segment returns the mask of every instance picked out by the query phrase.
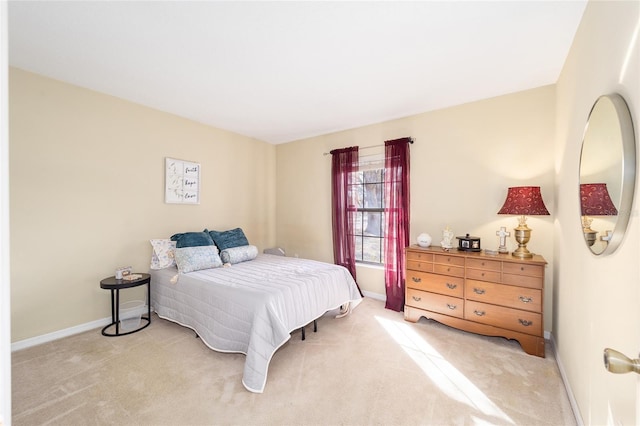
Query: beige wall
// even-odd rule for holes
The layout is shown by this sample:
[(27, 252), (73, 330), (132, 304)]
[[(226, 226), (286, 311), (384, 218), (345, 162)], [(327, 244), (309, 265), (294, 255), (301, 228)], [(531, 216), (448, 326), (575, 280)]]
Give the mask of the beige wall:
[[(499, 241), (495, 234), (502, 225), (511, 230), (517, 225), (516, 217), (496, 215), (505, 200), (507, 187), (518, 185), (539, 185), (551, 216), (529, 218), (528, 223), (533, 230), (528, 249), (547, 258), (545, 306), (545, 330), (551, 331), (552, 318), (554, 178), (555, 85), (507, 95), (392, 121), (277, 146), (277, 242), (291, 254), (332, 262), (331, 201), (330, 180), (331, 158), (322, 154), (332, 149), (356, 145), (363, 147), (382, 144), (386, 140), (409, 136), (416, 141), (411, 147), (411, 242), (415, 243), (416, 236), (423, 232), (429, 233), (437, 245), (441, 240), (443, 228), (450, 225), (456, 235), (470, 234), (481, 238), (482, 247), (497, 249)], [(384, 295), (383, 270), (358, 267), (358, 283), (365, 292)], [(511, 235), (507, 246), (512, 250), (518, 246)], [(378, 149), (362, 150), (361, 156), (382, 151)]]
[[(16, 69), (10, 69), (10, 194), (12, 342), (110, 317), (109, 292), (98, 287), (100, 279), (112, 275), (117, 266), (130, 265), (137, 271), (147, 272), (151, 253), (150, 238), (167, 238), (177, 232), (243, 227), (251, 243), (262, 249), (275, 243), (275, 146), (208, 126)], [(201, 163), (201, 203), (197, 205), (164, 204), (164, 157), (172, 157)]]
[(593, 256), (585, 247), (579, 223), (578, 184), (579, 159), (583, 132), (590, 109), (599, 95), (619, 92), (628, 102), (635, 125), (637, 142), (640, 119), (640, 2), (591, 2), (588, 6), (557, 85), (556, 199), (557, 212), (555, 230), (556, 240), (554, 306), (555, 315), (553, 332), (564, 368), (579, 407), (580, 414), (586, 424), (639, 424), (637, 412), (637, 375), (613, 375), (604, 371), (602, 353), (604, 347), (612, 347), (636, 358), (640, 347), (640, 240), (638, 220), (638, 185), (636, 190), (634, 207), (627, 234), (621, 245), (613, 255), (602, 257)]

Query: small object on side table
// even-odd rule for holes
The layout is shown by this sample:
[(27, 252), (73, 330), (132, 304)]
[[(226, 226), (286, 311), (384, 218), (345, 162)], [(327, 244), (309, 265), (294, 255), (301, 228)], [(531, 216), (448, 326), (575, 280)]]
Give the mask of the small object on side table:
[[(117, 336), (121, 336), (134, 333), (143, 329), (150, 325), (151, 321), (150, 292), (150, 274), (131, 274), (140, 276), (139, 278), (130, 280), (124, 279), (119, 279), (114, 276), (100, 280), (100, 288), (111, 290), (111, 299), (112, 319), (111, 323), (102, 328), (102, 335), (110, 337)], [(126, 332), (120, 332), (120, 321), (119, 314), (120, 308), (119, 291), (123, 289), (136, 287), (147, 284), (147, 302), (148, 308), (147, 313), (147, 317), (141, 317), (140, 320), (146, 320), (146, 324), (134, 330)], [(115, 333), (108, 333), (107, 329), (115, 325)]]

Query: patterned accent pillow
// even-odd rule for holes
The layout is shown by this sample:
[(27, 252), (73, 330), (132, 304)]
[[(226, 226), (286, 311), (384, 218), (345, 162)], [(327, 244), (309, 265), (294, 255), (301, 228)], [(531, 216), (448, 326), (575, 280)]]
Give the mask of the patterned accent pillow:
[(150, 269), (155, 270), (167, 268), (175, 265), (175, 258), (176, 242), (168, 239), (153, 239), (149, 241), (153, 247), (150, 265)]
[(172, 235), (170, 239), (177, 242), (176, 248), (199, 246), (209, 246), (214, 244), (214, 243), (210, 235), (206, 232), (186, 232)]
[(175, 252), (175, 258), (179, 273), (186, 273), (200, 270), (220, 267), (222, 266), (222, 262), (218, 254), (218, 249), (214, 246), (198, 246), (194, 247), (189, 247), (177, 248)]
[(258, 250), (256, 246), (250, 245), (245, 245), (226, 249), (221, 252), (220, 256), (223, 263), (228, 264), (234, 264), (252, 260), (256, 258), (258, 254)]
[(242, 229), (240, 228), (236, 228), (231, 230), (225, 231), (210, 231), (208, 232), (210, 236), (217, 246), (220, 251), (231, 248), (236, 247), (250, 245)]

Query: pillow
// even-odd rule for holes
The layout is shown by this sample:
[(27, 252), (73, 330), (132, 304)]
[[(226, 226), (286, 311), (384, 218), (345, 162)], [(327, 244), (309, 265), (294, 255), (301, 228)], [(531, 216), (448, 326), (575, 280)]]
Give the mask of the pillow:
[(218, 249), (214, 246), (197, 246), (193, 247), (189, 247), (177, 248), (175, 252), (175, 258), (179, 273), (186, 273), (205, 269), (216, 268), (222, 266), (222, 262), (218, 254)]
[(184, 233), (180, 233), (172, 235), (170, 239), (177, 242), (176, 248), (190, 247), (199, 246), (209, 246), (214, 244), (213, 240), (207, 232), (188, 232)]
[(234, 264), (252, 260), (256, 258), (258, 254), (258, 250), (256, 246), (250, 245), (245, 245), (226, 249), (221, 252), (220, 256), (223, 263), (228, 264), (226, 263)]
[(236, 228), (231, 230), (225, 231), (209, 231), (209, 234), (217, 246), (220, 251), (230, 248), (249, 245), (249, 243), (242, 229), (240, 228)]
[(151, 260), (150, 269), (155, 270), (167, 268), (175, 265), (175, 258), (176, 242), (168, 239), (152, 239), (150, 242), (153, 248)]

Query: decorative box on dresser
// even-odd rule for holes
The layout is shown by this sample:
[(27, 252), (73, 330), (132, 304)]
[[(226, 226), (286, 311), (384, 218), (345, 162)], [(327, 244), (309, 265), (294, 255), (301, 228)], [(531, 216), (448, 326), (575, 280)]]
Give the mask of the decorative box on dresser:
[(536, 255), (528, 259), (520, 259), (508, 254), (489, 255), (482, 252), (467, 252), (454, 249), (447, 251), (434, 247), (424, 248), (417, 246), (406, 247), (406, 295), (404, 313), (405, 321), (416, 322), (422, 316), (461, 330), (491, 336), (498, 336), (517, 340), (527, 354), (545, 357), (543, 313), (544, 273), (546, 262), (542, 256)]

